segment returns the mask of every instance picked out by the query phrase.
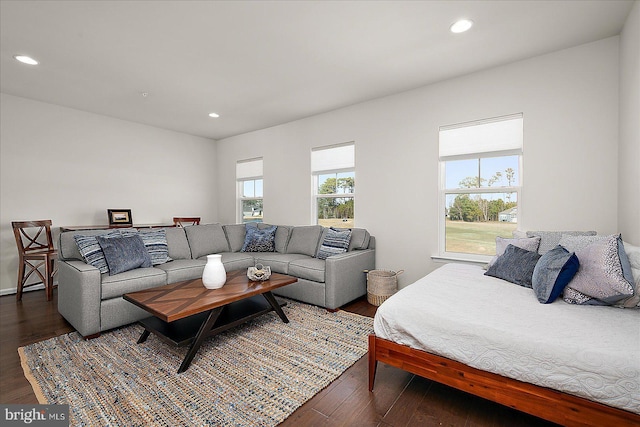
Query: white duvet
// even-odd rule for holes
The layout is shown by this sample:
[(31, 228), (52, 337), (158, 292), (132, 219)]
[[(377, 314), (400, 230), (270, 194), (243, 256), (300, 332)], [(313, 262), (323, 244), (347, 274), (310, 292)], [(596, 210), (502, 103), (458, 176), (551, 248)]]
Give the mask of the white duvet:
[(433, 272), (401, 290), (379, 307), (374, 320), (375, 334), (379, 337), (455, 360), (482, 370), (545, 387), (555, 389), (640, 414), (640, 310), (609, 307), (569, 305), (560, 299), (551, 304), (539, 304), (532, 290), (496, 278), (485, 276), (482, 267), (462, 264), (446, 264)]

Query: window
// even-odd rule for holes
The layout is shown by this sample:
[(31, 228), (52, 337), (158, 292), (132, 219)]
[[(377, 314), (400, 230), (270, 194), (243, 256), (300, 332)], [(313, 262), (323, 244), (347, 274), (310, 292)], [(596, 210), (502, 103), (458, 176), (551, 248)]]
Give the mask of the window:
[(312, 149), (311, 159), (314, 195), (314, 213), (315, 223), (327, 227), (353, 228), (354, 224), (355, 161), (355, 143), (342, 144)]
[(238, 223), (259, 222), (263, 222), (263, 162), (262, 158), (255, 158), (246, 160), (238, 161), (236, 165), (237, 195), (237, 211)]
[(473, 122), (441, 127), (439, 133), (440, 187), (440, 206), (443, 213), (440, 218), (440, 255), (453, 256), (464, 254), (465, 258), (483, 261), (495, 254), (495, 236), (512, 237), (512, 233), (517, 227), (518, 215), (518, 202), (520, 193), (523, 137), (523, 114), (506, 116)]

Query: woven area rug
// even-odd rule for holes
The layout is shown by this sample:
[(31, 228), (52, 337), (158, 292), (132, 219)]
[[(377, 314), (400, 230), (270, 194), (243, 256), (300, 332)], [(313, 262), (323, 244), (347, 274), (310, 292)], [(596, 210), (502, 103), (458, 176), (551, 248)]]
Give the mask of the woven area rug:
[(291, 323), (285, 324), (272, 312), (205, 341), (186, 373), (177, 374), (177, 370), (186, 352), (186, 347), (177, 348), (166, 344), (152, 334), (144, 344), (135, 344), (143, 329), (136, 324), (105, 333), (98, 338), (86, 341), (76, 332), (19, 348), (23, 368), (41, 404), (70, 404), (70, 425), (169, 426), (189, 425), (236, 426), (273, 426), (283, 421), (300, 406), (333, 381), (367, 352), (367, 335), (373, 332), (373, 319), (342, 311), (330, 313), (324, 309), (290, 301), (284, 310)]

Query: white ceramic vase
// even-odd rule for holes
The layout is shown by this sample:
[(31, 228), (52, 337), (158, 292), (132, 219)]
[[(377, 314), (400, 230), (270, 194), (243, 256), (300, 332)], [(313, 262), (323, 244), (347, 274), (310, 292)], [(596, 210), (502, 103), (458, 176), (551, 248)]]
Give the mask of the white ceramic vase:
[(226, 283), (226, 272), (221, 260), (222, 255), (218, 254), (213, 254), (211, 255), (207, 255), (207, 263), (205, 266), (202, 277), (202, 282), (207, 289), (219, 289)]

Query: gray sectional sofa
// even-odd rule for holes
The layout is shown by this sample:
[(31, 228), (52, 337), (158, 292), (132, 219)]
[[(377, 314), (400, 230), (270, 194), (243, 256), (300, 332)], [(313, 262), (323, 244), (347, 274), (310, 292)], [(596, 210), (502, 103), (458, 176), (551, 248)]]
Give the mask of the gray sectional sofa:
[[(59, 239), (58, 292), (58, 311), (84, 337), (98, 336), (100, 332), (131, 323), (149, 316), (147, 312), (124, 300), (121, 296), (126, 293), (197, 278), (201, 277), (206, 261), (206, 254), (221, 253), (226, 271), (245, 269), (258, 263), (270, 266), (272, 271), (298, 277), (298, 282), (278, 289), (275, 294), (333, 310), (366, 294), (366, 276), (363, 271), (375, 269), (375, 240), (365, 229), (353, 229), (348, 251), (344, 253), (330, 256), (326, 260), (315, 258), (328, 230), (321, 226), (278, 226), (275, 235), (275, 252), (242, 252), (245, 236), (245, 224), (224, 225), (216, 224), (207, 224), (181, 228), (165, 227), (168, 252), (171, 261), (146, 268), (138, 268), (113, 275), (101, 274), (99, 269), (85, 262), (77, 246), (74, 235), (100, 235), (114, 230), (90, 230), (61, 232)], [(258, 224), (258, 228), (267, 228), (268, 224)], [(140, 234), (151, 230), (139, 229)]]

